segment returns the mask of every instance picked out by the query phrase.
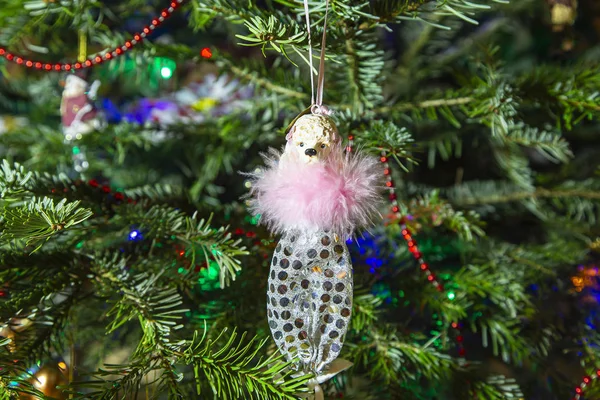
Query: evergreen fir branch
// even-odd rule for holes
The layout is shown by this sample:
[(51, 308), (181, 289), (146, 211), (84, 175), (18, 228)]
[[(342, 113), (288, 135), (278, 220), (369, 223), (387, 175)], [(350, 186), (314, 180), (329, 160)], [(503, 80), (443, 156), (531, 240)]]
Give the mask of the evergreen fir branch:
[(482, 11), (486, 11), (490, 10), (492, 5), (497, 4), (508, 4), (508, 0), (482, 0), (477, 3), (465, 0), (441, 0), (433, 2), (433, 0), (419, 0), (415, 2), (409, 1), (398, 2), (399, 8), (394, 12), (396, 21), (415, 20), (429, 24), (435, 27), (443, 29), (450, 29), (446, 26), (438, 23), (440, 17), (452, 16), (472, 24), (479, 24), (476, 20), (471, 17)]
[(23, 166), (16, 164), (12, 167), (6, 159), (4, 159), (0, 168), (0, 202), (4, 203), (18, 200), (27, 187), (29, 181), (32, 179), (33, 175), (31, 172), (26, 172)]
[(61, 232), (81, 223), (92, 216), (92, 212), (88, 209), (78, 207), (81, 202), (78, 201), (67, 203), (66, 198), (55, 205), (53, 199), (45, 197), (46, 198), (34, 198), (27, 204), (23, 206), (17, 206), (4, 209), (1, 215), (3, 220), (0, 226), (2, 230), (2, 242), (6, 243), (16, 241), (23, 240), (27, 246), (33, 245), (39, 243), (34, 251), (38, 249), (47, 241), (52, 237)]
[(495, 375), (481, 376), (475, 371), (469, 371), (460, 375), (461, 381), (464, 377), (464, 382), (456, 386), (454, 392), (460, 398), (464, 398), (471, 397), (478, 400), (495, 400), (518, 399), (523, 397), (524, 395), (516, 379), (494, 374)]
[(213, 229), (210, 225), (211, 219), (197, 221), (195, 216), (186, 220), (187, 229), (182, 239), (186, 243), (193, 248), (196, 246), (200, 247), (205, 255), (206, 262), (208, 262), (210, 257), (215, 260), (220, 269), (220, 283), (222, 288), (229, 284), (230, 281), (236, 279), (236, 275), (241, 269), (241, 263), (236, 257), (249, 254), (244, 247), (240, 245), (241, 239), (234, 240), (224, 227), (217, 229)]
[(553, 215), (554, 210), (565, 213), (564, 215), (577, 221), (587, 220), (591, 223), (596, 220), (600, 198), (598, 191), (598, 181), (594, 178), (583, 181), (567, 181), (557, 187), (546, 188), (538, 187), (531, 190), (525, 190), (510, 184), (495, 182), (473, 182), (455, 187), (448, 194), (453, 204), (460, 207), (466, 207), (481, 206), (521, 202), (527, 205), (534, 203), (536, 207), (536, 215), (542, 218), (548, 218)]
[(549, 160), (558, 163), (558, 162), (567, 163), (573, 155), (568, 143), (564, 138), (554, 133), (546, 131), (541, 131), (536, 128), (526, 126), (522, 123), (518, 123), (513, 128), (506, 136), (507, 141), (518, 144), (520, 146), (533, 148), (539, 151), (539, 153)]
[(351, 328), (358, 332), (362, 332), (368, 327), (374, 325), (379, 318), (380, 310), (377, 309), (382, 305), (382, 300), (378, 297), (364, 290), (355, 287), (355, 291), (353, 299), (353, 310), (351, 322)]
[(427, 164), (428, 168), (433, 169), (436, 164), (436, 159), (438, 155), (442, 160), (447, 161), (452, 157), (460, 158), (463, 153), (463, 139), (457, 134), (445, 132), (435, 136), (429, 140), (421, 142), (423, 147), (427, 148)]
[[(247, 2), (238, 0), (219, 0), (208, 2), (201, 0), (194, 0), (193, 4), (195, 12), (192, 14), (195, 18), (192, 20), (196, 27), (201, 27), (206, 25), (210, 20), (218, 17), (223, 18), (232, 23), (239, 24), (257, 17), (267, 17), (267, 14), (258, 8)], [(276, 11), (276, 16), (282, 21), (291, 22), (290, 18), (285, 14)]]
[[(509, 180), (529, 191), (533, 186), (533, 173), (526, 158), (523, 154), (520, 146), (508, 140), (509, 135), (516, 130), (522, 129), (522, 124), (516, 121), (518, 102), (514, 95), (514, 86), (502, 79), (501, 73), (497, 71), (497, 66), (489, 65), (485, 67), (485, 78), (478, 78), (484, 98), (470, 113), (470, 118), (476, 118), (484, 125), (490, 129), (490, 143), (492, 147), (492, 152), (500, 168), (507, 176)], [(498, 49), (493, 48), (488, 52), (493, 56)]]
[(6, 325), (14, 326), (18, 333), (15, 337), (15, 346), (9, 357), (0, 358), (0, 367), (12, 369), (15, 365), (14, 359), (20, 360), (16, 367), (28, 368), (34, 362), (51, 357), (55, 352), (64, 349), (64, 332), (68, 324), (69, 315), (75, 304), (81, 300), (79, 291), (76, 287), (74, 290), (66, 290), (46, 296), (35, 306), (22, 311), (15, 315)]
[[(172, 396), (182, 399), (183, 395), (178, 384), (177, 372), (174, 368), (175, 353), (181, 349), (183, 341), (172, 342), (170, 338), (172, 333), (182, 327), (179, 323), (183, 313), (189, 310), (180, 307), (183, 302), (176, 288), (166, 286), (161, 274), (151, 274), (147, 272), (131, 273), (125, 269), (126, 259), (116, 256), (98, 256), (91, 267), (98, 279), (97, 283), (101, 293), (110, 293), (116, 288), (121, 295), (112, 308), (106, 315), (113, 318), (107, 328), (107, 333), (111, 333), (132, 320), (138, 320), (142, 331), (142, 336), (132, 355), (132, 361), (141, 366), (125, 367), (125, 376), (118, 381), (117, 388), (130, 393), (140, 386), (141, 378), (154, 371), (159, 371), (159, 387), (166, 387)], [(98, 391), (98, 396), (106, 396), (106, 391)], [(108, 371), (100, 371), (101, 374)]]
[(373, 113), (384, 115), (390, 113), (399, 113), (421, 109), (426, 110), (442, 107), (451, 107), (458, 106), (470, 103), (474, 101), (473, 97), (463, 96), (465, 97), (445, 98), (435, 99), (417, 102), (415, 103), (400, 103), (379, 107), (373, 109)]
[(3, 361), (9, 358), (12, 362), (13, 357), (9, 349), (11, 345), (11, 339), (7, 338), (0, 338), (0, 364), (2, 367), (0, 370), (0, 400), (13, 400), (24, 397), (22, 395), (29, 395), (41, 400), (50, 399), (27, 380), (30, 376), (26, 368), (21, 365), (23, 363), (8, 363)]
[(206, 334), (201, 336), (196, 333), (189, 345), (183, 352), (182, 360), (187, 364), (193, 365), (198, 397), (202, 395), (202, 381), (206, 379), (215, 395), (223, 399), (235, 399), (239, 398), (258, 399), (295, 399), (298, 393), (306, 392), (307, 383), (311, 375), (293, 377), (290, 362), (284, 362), (282, 354), (274, 353), (266, 358), (258, 357), (259, 351), (269, 339), (259, 340), (255, 337), (244, 345), (245, 332), (238, 340), (235, 330), (228, 338), (224, 337), (226, 330), (222, 330), (214, 339), (206, 338)]
[[(132, 363), (128, 365), (107, 365), (96, 372), (93, 380), (72, 382), (72, 386), (66, 392), (76, 399), (108, 400), (128, 398), (137, 394), (143, 383), (145, 376), (149, 373), (157, 369), (156, 361), (152, 359), (152, 362), (140, 363)], [(79, 392), (77, 388), (87, 389), (83, 392)], [(118, 375), (120, 378), (113, 378)]]
[[(459, 287), (468, 291), (458, 295), (457, 300), (462, 301), (463, 296), (468, 297), (471, 313), (478, 315), (470, 323), (471, 329), (475, 332), (481, 332), (482, 343), (484, 347), (491, 346), (494, 355), (501, 356), (503, 361), (518, 363), (531, 357), (533, 353), (538, 354), (548, 352), (549, 342), (540, 341), (530, 342), (523, 334), (521, 321), (516, 317), (525, 318), (536, 313), (525, 290), (526, 283), (522, 278), (524, 272), (510, 271), (502, 264), (497, 266), (492, 263), (480, 266), (470, 265), (462, 269), (459, 273), (454, 275), (454, 280)], [(484, 299), (487, 305), (481, 304)]]
[(156, 331), (164, 335), (181, 327), (177, 323), (186, 309), (181, 309), (182, 300), (175, 288), (164, 287), (162, 274), (152, 274), (148, 272), (132, 273), (128, 272), (126, 268), (127, 260), (116, 254), (112, 256), (106, 255), (97, 255), (91, 266), (92, 272), (97, 276), (98, 292), (105, 295), (112, 292), (112, 289), (117, 289), (121, 295), (107, 315), (114, 317), (107, 329), (107, 333), (112, 332), (132, 320), (139, 319), (143, 327), (149, 324)]
[(517, 81), (523, 93), (528, 93), (526, 97), (529, 102), (545, 104), (555, 111), (552, 116), (556, 118), (558, 123), (564, 123), (566, 129), (571, 130), (583, 120), (597, 120), (600, 116), (600, 101), (597, 91), (600, 75), (594, 67), (586, 63), (582, 63), (578, 65), (569, 65), (568, 72), (563, 66), (544, 65), (520, 76)]
[(405, 127), (400, 128), (392, 122), (385, 122), (376, 120), (366, 127), (364, 131), (355, 136), (355, 140), (358, 145), (373, 152), (378, 156), (384, 151), (387, 156), (395, 159), (402, 169), (407, 170), (405, 163), (417, 163), (412, 154), (412, 150), (414, 140)]
[[(244, 22), (252, 36), (244, 35), (236, 35), (236, 37), (247, 42), (246, 46), (260, 46), (264, 57), (266, 56), (265, 51), (268, 44), (272, 49), (281, 54), (289, 60), (287, 46), (295, 48), (303, 43), (307, 38), (306, 33), (296, 24), (291, 27), (284, 25), (281, 21), (277, 20), (275, 16), (271, 15), (265, 20), (259, 17), (254, 17)], [(289, 29), (294, 31), (288, 32)]]
[[(499, 308), (507, 317), (512, 319), (516, 318), (518, 313), (523, 316), (528, 313), (532, 312), (531, 306), (531, 302), (525, 291), (525, 282), (521, 279), (522, 275), (517, 273), (519, 271), (508, 271), (502, 269), (503, 265), (495, 265), (492, 260), (489, 264), (481, 265), (468, 265), (462, 268), (458, 273), (454, 275), (453, 279), (459, 287), (463, 287), (468, 291), (463, 295), (480, 300), (485, 299)], [(478, 306), (478, 302), (474, 300), (473, 304)]]
[(381, 76), (384, 65), (383, 52), (378, 46), (375, 34), (362, 31), (355, 31), (347, 28), (344, 33), (345, 41), (345, 50), (347, 67), (340, 71), (334, 67), (333, 75), (339, 77), (340, 83), (344, 83), (344, 91), (347, 92), (351, 100), (352, 110), (354, 113), (361, 114), (367, 109), (373, 108), (376, 104), (382, 101)]
[(369, 375), (388, 383), (398, 379), (398, 375), (404, 380), (413, 380), (421, 376), (431, 379), (442, 379), (448, 376), (451, 370), (459, 368), (451, 357), (440, 353), (431, 347), (408, 342), (408, 338), (400, 338), (392, 329), (388, 328), (384, 330), (374, 329), (369, 330), (362, 342), (346, 344), (354, 363), (368, 371)]
[(495, 356), (500, 356), (504, 362), (509, 362), (520, 363), (532, 356), (532, 346), (521, 336), (520, 322), (517, 320), (501, 320), (496, 317), (492, 318), (477, 318), (477, 321), (471, 324), (471, 327), (474, 332), (481, 332), (482, 345), (487, 348), (491, 344), (492, 351)]
[(293, 98), (307, 100), (308, 96), (307, 94), (276, 84), (270, 79), (266, 77), (262, 77), (256, 72), (245, 68), (241, 68), (229, 63), (223, 63), (234, 75), (246, 81), (263, 88), (271, 92), (278, 93), (285, 96)]
[(241, 269), (240, 261), (236, 257), (248, 254), (244, 246), (240, 246), (240, 239), (234, 240), (224, 227), (217, 229), (211, 227), (211, 218), (198, 220), (196, 216), (187, 217), (180, 211), (164, 206), (151, 206), (148, 210), (141, 205), (123, 205), (117, 209), (117, 215), (124, 220), (128, 226), (137, 226), (146, 239), (168, 238), (172, 236), (183, 243), (195, 254), (196, 250), (200, 250), (204, 257), (204, 261), (208, 263), (213, 259), (220, 268), (220, 278), (221, 286), (225, 287), (231, 280), (235, 280), (237, 274)]
[[(59, 293), (69, 286), (74, 275), (73, 271), (75, 266), (84, 266), (85, 260), (70, 252), (50, 252), (39, 251), (33, 254), (4, 254), (0, 256), (0, 281), (10, 285), (10, 296), (0, 303), (0, 321), (6, 321), (24, 310), (30, 310), (38, 306), (44, 298), (50, 298), (52, 294)], [(38, 268), (42, 263), (45, 268)], [(25, 270), (26, 274), (21, 273)]]
[(180, 186), (176, 186), (167, 184), (156, 184), (154, 185), (146, 185), (139, 187), (127, 189), (123, 193), (128, 197), (138, 199), (149, 199), (154, 202), (159, 202), (165, 203), (171, 200), (182, 198), (183, 190)]
[(477, 398), (480, 400), (499, 400), (523, 398), (524, 394), (522, 393), (521, 389), (514, 378), (508, 378), (502, 375), (495, 375), (488, 378), (488, 380), (484, 382), (474, 382), (474, 392), (477, 393)]
[(482, 223), (478, 214), (472, 211), (466, 212), (454, 210), (453, 206), (448, 202), (439, 197), (439, 192), (435, 190), (421, 197), (412, 200), (407, 204), (401, 204), (401, 211), (402, 215), (414, 215), (418, 220), (429, 221), (436, 226), (442, 225), (452, 231), (457, 233), (462, 240), (469, 241), (473, 241), (477, 237), (485, 236), (485, 234), (481, 227)]

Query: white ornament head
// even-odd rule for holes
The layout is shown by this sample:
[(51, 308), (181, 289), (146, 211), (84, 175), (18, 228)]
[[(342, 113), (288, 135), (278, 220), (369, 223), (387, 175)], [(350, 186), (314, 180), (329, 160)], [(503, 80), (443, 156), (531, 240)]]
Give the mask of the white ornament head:
[(67, 76), (63, 92), (63, 97), (72, 97), (81, 95), (85, 93), (88, 87), (88, 84), (86, 80), (73, 74)]
[(286, 137), (287, 141), (286, 152), (291, 151), (295, 151), (299, 159), (307, 164), (312, 164), (327, 161), (331, 153), (339, 148), (340, 140), (341, 139), (334, 123), (329, 117), (323, 115), (307, 114), (300, 117), (294, 124)]

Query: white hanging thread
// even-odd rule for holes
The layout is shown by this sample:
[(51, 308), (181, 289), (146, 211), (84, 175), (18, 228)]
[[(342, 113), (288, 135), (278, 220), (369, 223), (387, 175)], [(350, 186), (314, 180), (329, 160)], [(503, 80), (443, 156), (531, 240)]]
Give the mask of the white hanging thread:
[(311, 86), (311, 111), (313, 114), (330, 115), (331, 111), (327, 107), (323, 105), (324, 77), (325, 73), (325, 55), (326, 37), (328, 13), (329, 4), (329, 0), (326, 0), (326, 9), (321, 46), (319, 66), (315, 99), (315, 89), (313, 71), (314, 70), (313, 63), (312, 47), (311, 30), (308, 0), (303, 0), (307, 27), (310, 74)]
[[(315, 95), (314, 74), (311, 33), (310, 16), (308, 0), (303, 0), (307, 27), (308, 40), (309, 62), (311, 86), (311, 113), (318, 115), (330, 115), (331, 111), (323, 103), (324, 79), (325, 69), (325, 50), (329, 0), (326, 0), (326, 8), (321, 47), (316, 92), (316, 99)], [(310, 392), (313, 392), (308, 396), (312, 400), (324, 400), (324, 394), (320, 384), (330, 377), (315, 377), (307, 383)], [(333, 368), (333, 375), (338, 374), (337, 368)], [(346, 365), (344, 369), (349, 368)]]

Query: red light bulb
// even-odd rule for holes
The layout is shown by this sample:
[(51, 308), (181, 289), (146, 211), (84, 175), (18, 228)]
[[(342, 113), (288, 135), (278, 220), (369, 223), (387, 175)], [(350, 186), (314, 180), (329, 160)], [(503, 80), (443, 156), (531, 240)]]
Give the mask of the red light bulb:
[(212, 53), (210, 49), (211, 48), (206, 47), (202, 49), (200, 54), (201, 54), (202, 57), (208, 59), (212, 57)]

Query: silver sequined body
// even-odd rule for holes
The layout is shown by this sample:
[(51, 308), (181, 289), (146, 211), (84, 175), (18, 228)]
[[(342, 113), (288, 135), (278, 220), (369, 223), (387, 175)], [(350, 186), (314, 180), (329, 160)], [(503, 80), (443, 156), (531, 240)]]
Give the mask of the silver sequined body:
[(291, 231), (283, 234), (277, 246), (272, 260), (267, 292), (268, 321), (275, 341), (281, 352), (290, 360), (298, 357), (300, 370), (318, 373), (339, 355), (351, 317), (353, 288), (351, 260), (346, 244), (338, 235), (323, 231), (309, 232)]

